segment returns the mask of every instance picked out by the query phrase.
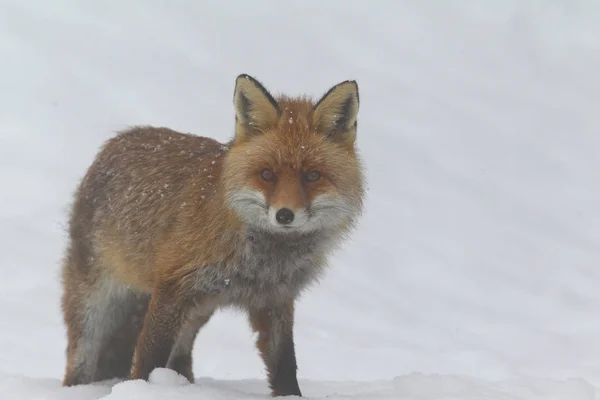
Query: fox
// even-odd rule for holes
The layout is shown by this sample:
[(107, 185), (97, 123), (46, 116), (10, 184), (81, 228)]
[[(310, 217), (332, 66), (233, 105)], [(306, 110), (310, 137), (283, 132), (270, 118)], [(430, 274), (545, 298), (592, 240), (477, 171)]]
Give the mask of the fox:
[(74, 386), (112, 379), (148, 380), (154, 368), (169, 368), (194, 383), (192, 352), (197, 333), (217, 310), (230, 307), (244, 312), (256, 337), (255, 345), (263, 361), (271, 396), (302, 396), (298, 382), (294, 338), (295, 306), (300, 295), (322, 276), (334, 251), (354, 232), (363, 213), (366, 179), (356, 140), (359, 97), (357, 81), (347, 80), (333, 86), (316, 101), (307, 96), (272, 95), (258, 80), (245, 73), (236, 77), (233, 98), (235, 120), (233, 137), (223, 144), (215, 139), (155, 126), (129, 126), (103, 143), (76, 188), (69, 213), (67, 243), (61, 267), (61, 306), (67, 333), (66, 366), (62, 386)]

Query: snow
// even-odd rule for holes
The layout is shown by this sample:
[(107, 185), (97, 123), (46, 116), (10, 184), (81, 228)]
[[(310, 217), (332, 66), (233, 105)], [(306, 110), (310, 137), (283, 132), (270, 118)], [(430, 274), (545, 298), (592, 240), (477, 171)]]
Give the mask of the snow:
[[(350, 382), (304, 381), (304, 396), (313, 399), (326, 398), (333, 400), (357, 399), (448, 400), (482, 399), (491, 400), (534, 400), (595, 399), (595, 389), (588, 383), (580, 379), (560, 381), (537, 379), (490, 382), (467, 377), (447, 375), (428, 375), (415, 373), (396, 377), (392, 380), (381, 380), (365, 382), (356, 381)], [(62, 388), (58, 381), (20, 377), (11, 377), (0, 379), (0, 384), (5, 398), (57, 400), (140, 400), (165, 399), (182, 400), (203, 398), (212, 399), (270, 399), (268, 392), (261, 381), (253, 380), (233, 380), (227, 381), (204, 378), (200, 379), (193, 385), (172, 370), (156, 369), (150, 377), (150, 383), (141, 380), (100, 382), (91, 385)]]
[(0, 0), (0, 288), (0, 399), (188, 399), (269, 398), (264, 372), (244, 316), (229, 311), (217, 315), (199, 334), (194, 352), (196, 385), (188, 385), (169, 370), (155, 370), (151, 381), (111, 382), (61, 389), (66, 341), (60, 310), (59, 264), (64, 246), (66, 215), (73, 190), (102, 142), (127, 125), (152, 124), (227, 140), (233, 129), (233, 82), (239, 73), (249, 73), (274, 91), (318, 96), (334, 84), (356, 78), (360, 91), (358, 145), (367, 166), (369, 185), (366, 213), (355, 235), (333, 259), (328, 274), (299, 301), (295, 335), (301, 389), (306, 397), (336, 399), (586, 400), (600, 398), (600, 178), (598, 105), (600, 101), (600, 2), (524, 0), (444, 2), (419, 0), (366, 2), (258, 1), (236, 3), (132, 0), (85, 2), (78, 0)]

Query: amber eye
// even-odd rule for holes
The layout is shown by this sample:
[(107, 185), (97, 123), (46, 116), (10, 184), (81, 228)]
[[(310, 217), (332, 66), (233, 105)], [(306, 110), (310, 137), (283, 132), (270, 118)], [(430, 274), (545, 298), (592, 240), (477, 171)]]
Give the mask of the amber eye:
[(305, 175), (305, 180), (309, 182), (315, 182), (319, 180), (321, 176), (320, 172), (316, 170), (310, 172)]
[(261, 171), (261, 177), (264, 181), (271, 182), (275, 181), (275, 176), (272, 170), (268, 168), (266, 168)]

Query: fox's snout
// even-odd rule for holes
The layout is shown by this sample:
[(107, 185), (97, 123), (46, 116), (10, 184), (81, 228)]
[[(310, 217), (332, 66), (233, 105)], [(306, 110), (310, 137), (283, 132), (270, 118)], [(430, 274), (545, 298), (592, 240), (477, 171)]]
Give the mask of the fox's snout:
[(292, 177), (282, 177), (282, 179), (273, 186), (265, 195), (265, 200), (268, 206), (268, 218), (270, 223), (276, 227), (295, 228), (300, 227), (306, 223), (308, 219), (306, 210), (308, 209), (310, 200), (309, 195), (299, 182)]
[(288, 228), (301, 228), (308, 220), (308, 213), (306, 207), (280, 206), (270, 205), (268, 211), (268, 217), (269, 223), (275, 227)]

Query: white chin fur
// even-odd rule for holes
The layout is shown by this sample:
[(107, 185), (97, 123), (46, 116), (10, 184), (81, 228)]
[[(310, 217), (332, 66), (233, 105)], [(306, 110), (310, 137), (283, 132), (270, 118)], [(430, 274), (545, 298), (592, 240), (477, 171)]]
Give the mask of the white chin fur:
[(262, 193), (256, 191), (246, 190), (241, 190), (229, 194), (228, 201), (229, 206), (239, 215), (241, 219), (250, 224), (261, 224), (266, 222), (266, 216), (268, 209), (265, 198)]
[(332, 228), (353, 219), (359, 212), (357, 208), (349, 199), (344, 196), (335, 194), (324, 194), (316, 197), (311, 204), (309, 212), (310, 225), (314, 226), (314, 229), (323, 229)]
[(309, 232), (322, 229), (332, 228), (343, 222), (352, 219), (357, 213), (356, 208), (344, 196), (336, 195), (321, 195), (315, 198), (308, 210), (300, 209), (292, 210), (294, 214), (294, 219), (290, 224), (284, 225), (278, 223), (275, 216), (279, 208), (269, 207), (262, 193), (250, 190), (242, 190), (231, 193), (228, 197), (229, 206), (248, 224), (261, 227), (276, 232)]

